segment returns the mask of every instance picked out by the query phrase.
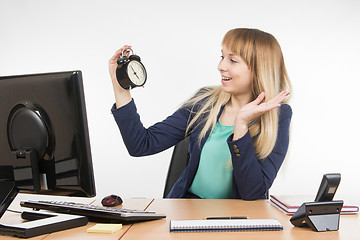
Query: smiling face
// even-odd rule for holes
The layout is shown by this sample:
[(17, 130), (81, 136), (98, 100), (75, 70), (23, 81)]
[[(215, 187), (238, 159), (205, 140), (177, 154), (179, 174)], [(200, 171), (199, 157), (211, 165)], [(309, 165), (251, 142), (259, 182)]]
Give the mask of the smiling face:
[(252, 91), (251, 89), (253, 77), (250, 69), (243, 59), (240, 56), (233, 53), (228, 49), (224, 46), (222, 50), (222, 54), (220, 62), (218, 66), (218, 70), (220, 71), (221, 76), (221, 80), (223, 91), (231, 94), (234, 96), (238, 96), (242, 95), (248, 97), (252, 95)]

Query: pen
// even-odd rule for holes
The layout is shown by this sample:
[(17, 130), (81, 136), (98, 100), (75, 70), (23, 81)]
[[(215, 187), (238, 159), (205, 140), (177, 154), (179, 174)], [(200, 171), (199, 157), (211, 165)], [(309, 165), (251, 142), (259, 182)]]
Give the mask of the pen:
[(243, 216), (239, 216), (241, 217), (209, 217), (205, 219), (208, 220), (220, 220), (225, 219), (223, 220), (228, 219), (247, 219), (247, 217)]

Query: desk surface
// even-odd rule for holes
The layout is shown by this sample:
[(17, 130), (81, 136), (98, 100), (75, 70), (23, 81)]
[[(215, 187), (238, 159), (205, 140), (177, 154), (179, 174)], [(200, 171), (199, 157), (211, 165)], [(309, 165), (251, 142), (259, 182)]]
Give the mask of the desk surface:
[[(48, 240), (58, 240), (77, 239), (81, 240), (86, 239), (107, 239), (105, 240), (120, 239), (127, 232), (132, 225), (123, 225), (123, 228), (119, 231), (115, 233), (111, 234), (87, 233), (87, 229), (97, 224), (93, 222), (89, 222), (88, 224), (84, 226), (53, 233), (47, 234), (27, 239), (32, 240), (39, 240), (43, 239)], [(9, 209), (19, 211), (29, 211), (29, 208), (22, 208), (20, 205), (20, 201), (25, 200), (37, 200), (41, 198), (43, 200), (58, 200), (78, 202), (89, 204), (101, 205), (100, 201), (92, 198), (81, 198), (52, 196), (25, 194), (18, 194), (16, 198), (10, 206)], [(120, 207), (131, 209), (144, 210), (150, 205), (153, 199), (130, 199), (125, 201)], [(0, 225), (1, 223), (10, 224), (15, 224), (23, 222), (19, 213), (14, 213), (7, 211), (4, 215), (0, 220)], [(9, 240), (20, 239), (14, 237), (0, 235), (0, 240)]]
[[(117, 239), (122, 239), (123, 235), (133, 226), (131, 225), (123, 225), (122, 229), (112, 234), (90, 233), (85, 232), (87, 229), (95, 225), (97, 223), (89, 222), (87, 225), (73, 229), (53, 233), (46, 237), (45, 240), (53, 240), (57, 239), (66, 240), (72, 240), (76, 239), (80, 240), (87, 239), (97, 239), (101, 240), (106, 239), (106, 240)], [(121, 207), (131, 209), (145, 210), (148, 206), (151, 203), (152, 199), (128, 199), (130, 200), (125, 200)], [(101, 205), (98, 200), (91, 204)]]
[[(11, 204), (8, 209), (21, 212), (24, 211), (30, 211), (32, 210), (28, 208), (24, 208), (20, 206), (20, 201), (27, 200), (59, 200), (59, 198), (64, 199), (64, 200), (71, 199), (74, 201), (83, 203), (90, 204), (96, 200), (93, 198), (75, 198), (77, 197), (71, 198), (67, 197), (51, 196), (45, 195), (27, 194), (19, 193)], [(0, 225), (1, 223), (6, 224), (18, 224), (24, 222), (21, 218), (20, 214), (7, 211), (6, 211), (0, 220)], [(29, 239), (34, 240), (38, 240), (43, 239), (49, 236), (49, 234), (45, 234), (45, 235), (38, 236), (33, 238), (29, 238)], [(1, 236), (0, 234), (0, 239), (3, 240), (9, 240), (20, 239), (18, 238), (7, 236)]]
[[(293, 227), (289, 220), (291, 218), (274, 207), (266, 200), (249, 201), (225, 199), (224, 200), (198, 199), (125, 199), (122, 207), (134, 209), (155, 211), (159, 213), (163, 213), (167, 215), (166, 219), (151, 221), (129, 225), (124, 225), (121, 230), (113, 234), (107, 234), (87, 233), (86, 229), (96, 224), (91, 222), (85, 226), (54, 233), (31, 238), (37, 240), (43, 239), (47, 240), (64, 239), (119, 239), (123, 240), (160, 239), (204, 239), (208, 240), (215, 239), (284, 239), (288, 240), (297, 239), (315, 239), (320, 240), (324, 239), (328, 240), (345, 239), (358, 239), (360, 234), (360, 217), (357, 215), (340, 215), (340, 231), (324, 232), (315, 232), (308, 228), (301, 228)], [(195, 233), (170, 233), (169, 228), (170, 220), (177, 219), (201, 219), (212, 216), (246, 216), (250, 218), (275, 218), (284, 226), (284, 231), (258, 232), (217, 232)], [(11, 221), (15, 216), (7, 212), (0, 221)], [(83, 199), (92, 204), (100, 204), (99, 200), (89, 199)], [(13, 239), (17, 238), (0, 236), (0, 239)], [(18, 209), (17, 201), (12, 204), (13, 208)]]
[[(315, 239), (319, 240), (324, 239), (328, 240), (341, 239), (358, 239), (360, 234), (360, 220), (358, 215), (340, 215), (340, 226), (339, 231), (325, 232), (315, 232), (308, 228), (301, 228), (293, 227), (289, 220), (291, 218), (274, 207), (266, 200), (249, 201), (237, 200), (213, 200), (209, 199), (205, 200), (193, 199), (189, 200), (183, 199), (155, 199), (149, 207), (148, 210), (164, 213), (168, 216), (166, 219), (134, 224), (127, 233), (123, 236), (122, 240), (141, 239), (149, 239), (149, 236), (155, 236), (157, 240), (166, 239), (204, 239), (208, 240), (215, 239), (282, 239), (286, 240), (299, 239)], [(246, 216), (250, 218), (275, 218), (284, 226), (284, 231), (250, 232), (223, 232), (189, 233), (169, 233), (169, 223), (171, 219), (201, 219), (210, 216)]]

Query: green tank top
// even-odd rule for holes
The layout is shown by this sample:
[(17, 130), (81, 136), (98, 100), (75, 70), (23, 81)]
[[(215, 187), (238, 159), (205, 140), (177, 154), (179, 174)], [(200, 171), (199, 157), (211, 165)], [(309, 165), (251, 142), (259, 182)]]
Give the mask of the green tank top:
[(202, 148), (198, 169), (191, 186), (188, 191), (202, 198), (211, 199), (228, 199), (232, 197), (232, 183), (233, 169), (231, 159), (231, 154), (227, 143), (227, 139), (233, 132), (233, 126), (224, 126), (218, 121), (212, 132)]

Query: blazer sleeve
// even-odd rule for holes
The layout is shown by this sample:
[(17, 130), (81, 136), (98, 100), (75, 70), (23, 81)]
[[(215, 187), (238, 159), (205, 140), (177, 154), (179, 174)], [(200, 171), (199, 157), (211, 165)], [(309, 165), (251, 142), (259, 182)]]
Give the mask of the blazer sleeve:
[(189, 114), (189, 110), (185, 108), (181, 108), (161, 122), (159, 122), (148, 128), (145, 128), (142, 123), (135, 104), (134, 99), (126, 105), (116, 109), (114, 104), (111, 110), (119, 129), (126, 147), (131, 156), (144, 156), (154, 154), (162, 151), (174, 145), (184, 139)]
[(279, 124), (277, 140), (273, 150), (265, 159), (257, 159), (254, 146), (249, 131), (241, 138), (235, 141), (232, 141), (232, 134), (227, 140), (232, 157), (233, 169), (233, 198), (239, 198), (249, 200), (264, 198), (265, 194), (271, 186), (286, 155), (289, 143), (289, 130), (292, 114), (292, 110), (290, 106), (284, 103), (280, 108)]

